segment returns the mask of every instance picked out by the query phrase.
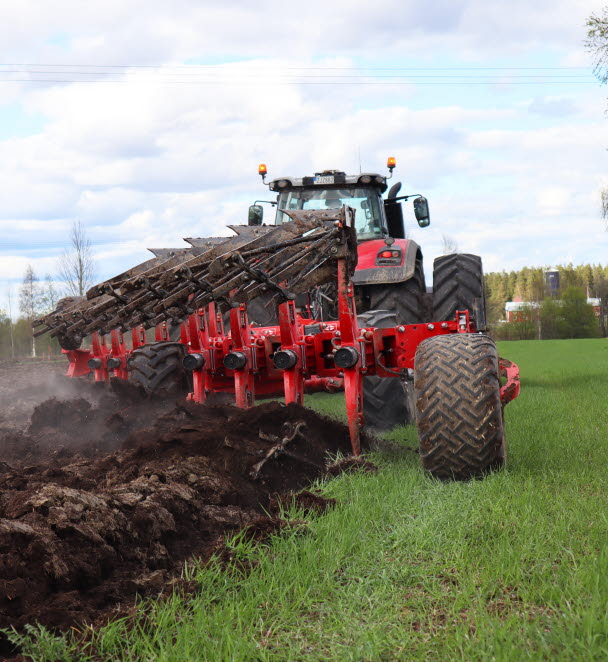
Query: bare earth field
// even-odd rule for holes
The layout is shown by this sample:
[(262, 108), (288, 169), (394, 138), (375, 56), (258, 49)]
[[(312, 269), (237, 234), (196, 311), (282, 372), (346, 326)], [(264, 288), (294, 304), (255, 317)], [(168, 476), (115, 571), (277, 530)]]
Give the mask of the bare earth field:
[[(63, 365), (0, 365), (0, 628), (37, 622), (60, 630), (79, 623), (100, 623), (129, 609), (136, 597), (162, 593), (176, 584), (184, 561), (193, 556), (204, 560), (221, 551), (224, 535), (249, 526), (252, 537), (261, 535), (282, 525), (275, 517), (281, 497), (301, 488), (326, 472), (330, 456), (350, 451), (346, 426), (294, 405), (286, 407), (272, 401), (245, 412), (229, 406), (203, 407), (182, 400), (150, 400), (129, 384), (116, 380), (110, 386), (62, 377)], [(322, 507), (324, 500), (310, 495), (306, 498), (313, 507)], [(271, 452), (280, 443), (284, 448)]]

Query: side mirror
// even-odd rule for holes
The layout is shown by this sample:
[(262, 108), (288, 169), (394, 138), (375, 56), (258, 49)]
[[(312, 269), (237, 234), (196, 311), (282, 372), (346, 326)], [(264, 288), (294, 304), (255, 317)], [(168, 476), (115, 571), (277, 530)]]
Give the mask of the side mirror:
[(416, 198), (413, 203), (415, 216), (418, 223), (421, 228), (426, 227), (430, 225), (430, 216), (427, 199), (421, 196)]
[(260, 205), (250, 205), (248, 212), (248, 226), (258, 226), (262, 225), (263, 217), (263, 207)]

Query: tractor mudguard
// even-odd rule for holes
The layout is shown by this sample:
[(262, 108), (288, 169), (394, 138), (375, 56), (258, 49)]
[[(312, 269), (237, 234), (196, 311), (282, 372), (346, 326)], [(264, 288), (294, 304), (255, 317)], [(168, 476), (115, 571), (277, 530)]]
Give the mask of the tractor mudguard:
[[(364, 241), (358, 245), (358, 264), (352, 279), (355, 286), (402, 282), (410, 279), (414, 274), (417, 256), (421, 254), (420, 247), (416, 242), (406, 239), (395, 239), (392, 245), (388, 246), (383, 239)], [(401, 263), (396, 265), (387, 265), (377, 264), (377, 256), (382, 250), (400, 249), (402, 253)]]

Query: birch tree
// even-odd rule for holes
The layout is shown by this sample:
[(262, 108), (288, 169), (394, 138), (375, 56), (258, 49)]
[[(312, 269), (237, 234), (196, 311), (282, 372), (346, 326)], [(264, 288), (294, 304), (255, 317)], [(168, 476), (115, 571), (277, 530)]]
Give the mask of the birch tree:
[[(42, 303), (42, 299), (40, 285), (37, 277), (31, 265), (27, 265), (22, 284), (19, 291), (19, 307), (21, 314), (30, 324), (37, 316), (40, 312)], [(36, 357), (36, 352), (35, 339), (32, 332), (31, 343), (31, 353), (32, 357)]]

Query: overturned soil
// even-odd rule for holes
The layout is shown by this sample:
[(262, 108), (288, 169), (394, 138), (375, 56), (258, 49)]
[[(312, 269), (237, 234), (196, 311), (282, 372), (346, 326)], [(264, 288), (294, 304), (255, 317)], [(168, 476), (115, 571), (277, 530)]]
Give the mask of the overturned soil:
[[(180, 572), (184, 561), (193, 556), (204, 560), (220, 549), (225, 535), (248, 526), (254, 531), (272, 528), (273, 520), (267, 513), (277, 513), (293, 493), (323, 474), (336, 453), (348, 454), (350, 446), (347, 427), (301, 407), (270, 402), (244, 411), (230, 406), (204, 407), (181, 400), (151, 400), (125, 382), (115, 381), (104, 389), (74, 379), (67, 385), (60, 376), (48, 373), (58, 396), (36, 404), (30, 390), (28, 404), (8, 404), (10, 388), (0, 367), (0, 551), (0, 628), (38, 622), (53, 628), (65, 628), (78, 623), (98, 623), (131, 607), (136, 596), (159, 595)], [(300, 500), (301, 507), (320, 513), (327, 505), (314, 494), (307, 493)]]

